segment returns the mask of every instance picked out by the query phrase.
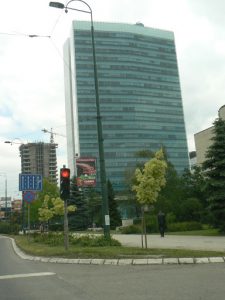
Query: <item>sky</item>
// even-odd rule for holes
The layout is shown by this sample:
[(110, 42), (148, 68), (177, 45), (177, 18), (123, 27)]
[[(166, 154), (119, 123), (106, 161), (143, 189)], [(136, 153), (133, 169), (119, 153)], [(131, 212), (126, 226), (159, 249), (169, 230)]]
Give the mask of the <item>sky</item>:
[[(67, 164), (66, 143), (66, 131), (64, 93), (63, 44), (69, 35), (72, 20), (90, 20), (89, 14), (73, 11), (69, 11), (66, 15), (63, 10), (49, 7), (49, 0), (14, 0), (6, 1), (0, 0), (0, 144), (0, 197), (4, 197), (7, 180), (7, 195), (18, 198), (22, 195), (18, 192), (18, 178), (20, 171), (19, 147), (21, 143), (40, 141), (49, 142), (51, 134), (45, 133), (41, 129), (53, 130), (55, 141), (58, 145), (57, 156), (59, 169), (63, 164)], [(125, 0), (86, 0), (92, 9), (94, 21), (122, 22), (133, 24), (140, 22), (149, 27), (174, 31), (183, 103), (189, 152), (195, 150), (194, 139), (194, 134), (211, 126), (218, 114), (219, 108), (225, 104), (225, 20), (224, 16), (225, 6), (225, 0), (141, 0), (137, 1)], [(69, 5), (76, 8), (86, 9), (79, 1), (75, 1)], [(38, 37), (29, 37), (29, 35), (38, 35)], [(12, 140), (12, 144), (4, 143)], [(68, 1), (62, 1), (65, 5)]]

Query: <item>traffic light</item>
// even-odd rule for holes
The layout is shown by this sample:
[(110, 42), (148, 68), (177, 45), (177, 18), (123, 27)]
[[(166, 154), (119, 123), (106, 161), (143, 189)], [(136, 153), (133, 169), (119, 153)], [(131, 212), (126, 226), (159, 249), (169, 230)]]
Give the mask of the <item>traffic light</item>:
[(63, 200), (67, 200), (69, 198), (70, 194), (70, 169), (68, 168), (61, 168), (60, 171), (60, 198)]

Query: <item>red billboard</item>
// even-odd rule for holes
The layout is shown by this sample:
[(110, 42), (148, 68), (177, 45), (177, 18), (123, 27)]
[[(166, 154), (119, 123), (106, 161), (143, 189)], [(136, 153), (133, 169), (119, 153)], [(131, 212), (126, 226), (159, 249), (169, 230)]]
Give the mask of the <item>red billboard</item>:
[(96, 186), (96, 159), (94, 158), (77, 158), (76, 161), (77, 179), (77, 184), (78, 186), (87, 187), (92, 187)]

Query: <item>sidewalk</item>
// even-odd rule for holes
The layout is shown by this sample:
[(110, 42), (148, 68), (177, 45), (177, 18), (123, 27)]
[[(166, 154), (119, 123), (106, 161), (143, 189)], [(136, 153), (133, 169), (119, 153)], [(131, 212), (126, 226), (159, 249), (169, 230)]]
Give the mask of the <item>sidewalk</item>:
[[(148, 248), (152, 248), (185, 249), (198, 250), (221, 251), (225, 251), (225, 236), (220, 237), (216, 236), (217, 237), (209, 236), (187, 236), (171, 235), (167, 235), (163, 238), (158, 235), (147, 235)], [(116, 234), (112, 236), (123, 244), (122, 245), (126, 246), (137, 247), (141, 247), (141, 235), (128, 235)]]

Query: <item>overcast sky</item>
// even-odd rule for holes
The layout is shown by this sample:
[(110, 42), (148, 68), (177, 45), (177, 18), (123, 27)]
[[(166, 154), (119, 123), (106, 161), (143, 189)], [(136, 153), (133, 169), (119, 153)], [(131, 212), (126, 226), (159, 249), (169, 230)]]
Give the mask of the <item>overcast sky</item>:
[[(59, 135), (55, 135), (55, 140), (58, 144), (58, 167), (67, 163), (66, 152), (66, 139), (59, 134), (65, 135), (64, 88), (62, 46), (69, 33), (72, 19), (89, 20), (88, 15), (73, 11), (66, 14), (61, 10), (49, 7), (49, 0), (0, 0), (0, 142), (0, 196), (4, 196), (4, 183), (7, 175), (8, 189), (8, 195), (16, 197), (18, 193), (18, 175), (20, 171), (19, 143), (39, 141), (49, 142), (50, 135), (41, 131), (44, 128), (51, 129)], [(211, 126), (218, 113), (218, 109), (225, 104), (225, 16), (225, 0), (143, 0), (136, 1), (128, 0), (86, 0), (92, 8), (94, 21), (102, 21), (131, 23), (142, 22), (145, 26), (174, 31), (175, 37), (177, 54), (189, 151), (195, 150), (194, 141), (194, 133)], [(5, 144), (6, 140), (14, 141), (13, 145)], [(73, 7), (80, 8), (74, 0)], [(41, 37), (27, 37), (34, 34)]]

